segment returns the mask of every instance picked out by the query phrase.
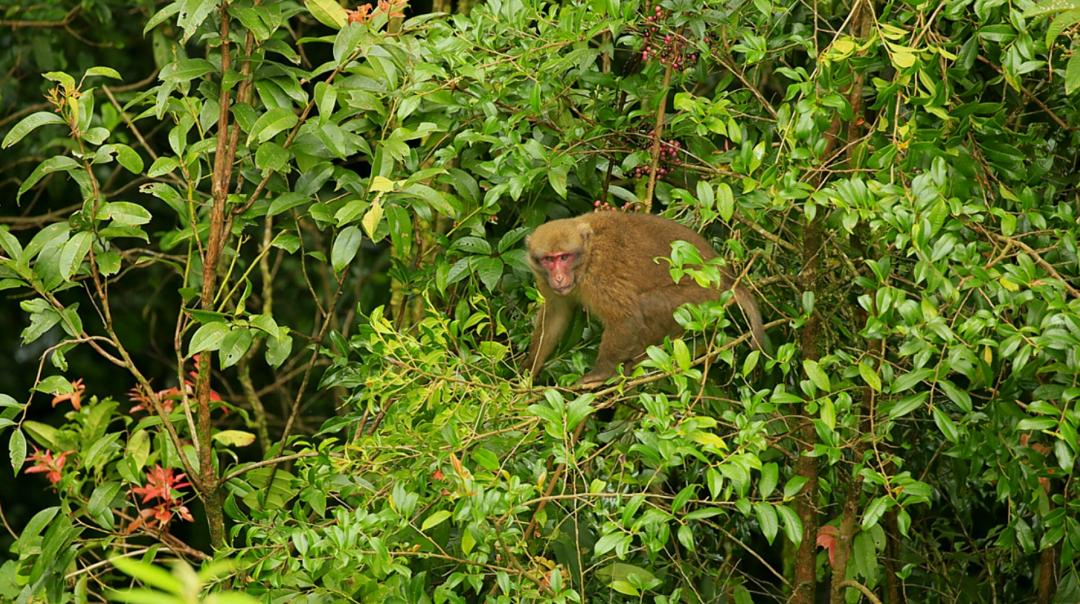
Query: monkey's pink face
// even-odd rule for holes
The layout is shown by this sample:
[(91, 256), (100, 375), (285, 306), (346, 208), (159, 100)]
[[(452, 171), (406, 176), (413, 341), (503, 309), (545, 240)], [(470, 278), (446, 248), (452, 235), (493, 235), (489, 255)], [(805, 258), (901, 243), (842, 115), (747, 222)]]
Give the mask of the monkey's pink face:
[(575, 285), (574, 269), (580, 254), (572, 252), (556, 252), (543, 255), (538, 260), (540, 265), (547, 274), (547, 281), (552, 290), (559, 295), (567, 295), (574, 289)]

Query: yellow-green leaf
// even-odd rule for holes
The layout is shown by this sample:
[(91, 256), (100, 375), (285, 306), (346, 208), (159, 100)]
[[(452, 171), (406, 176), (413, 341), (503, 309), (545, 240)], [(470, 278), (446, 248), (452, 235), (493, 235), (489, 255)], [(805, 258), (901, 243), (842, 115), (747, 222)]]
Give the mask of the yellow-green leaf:
[(369, 190), (373, 192), (382, 193), (393, 191), (395, 187), (395, 182), (383, 176), (376, 175), (372, 179), (369, 186)]
[(345, 26), (348, 21), (348, 12), (334, 0), (305, 0), (305, 5), (311, 14), (320, 22), (329, 27), (340, 29)]
[(426, 531), (442, 523), (451, 517), (451, 512), (446, 510), (439, 510), (426, 518), (421, 527), (421, 531)]
[(253, 443), (255, 439), (255, 435), (249, 432), (237, 430), (225, 430), (217, 432), (213, 435), (213, 439), (217, 442), (227, 446), (238, 447), (244, 447)]
[(377, 228), (383, 217), (383, 209), (381, 205), (381, 200), (376, 199), (362, 218), (361, 223), (370, 240), (377, 241), (375, 234)]

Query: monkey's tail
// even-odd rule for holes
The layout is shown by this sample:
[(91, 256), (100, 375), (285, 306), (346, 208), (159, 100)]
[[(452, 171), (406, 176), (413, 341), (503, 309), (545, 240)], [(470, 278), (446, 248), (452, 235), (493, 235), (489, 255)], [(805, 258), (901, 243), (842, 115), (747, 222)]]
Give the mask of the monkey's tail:
[(758, 306), (752, 293), (744, 287), (739, 286), (734, 288), (733, 293), (736, 302), (749, 323), (751, 328), (753, 344), (754, 348), (765, 351), (767, 346), (767, 341), (761, 316)]

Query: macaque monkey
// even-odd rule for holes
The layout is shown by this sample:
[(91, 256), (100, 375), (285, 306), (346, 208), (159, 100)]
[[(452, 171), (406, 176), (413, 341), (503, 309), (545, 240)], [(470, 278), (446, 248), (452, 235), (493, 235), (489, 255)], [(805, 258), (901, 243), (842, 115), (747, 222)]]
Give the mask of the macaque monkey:
[[(534, 378), (559, 341), (578, 305), (599, 319), (604, 329), (596, 362), (591, 370), (578, 383), (583, 386), (596, 386), (613, 375), (619, 363), (632, 361), (645, 351), (648, 345), (659, 343), (664, 337), (680, 332), (672, 314), (683, 303), (699, 303), (719, 298), (723, 290), (703, 287), (687, 276), (674, 283), (667, 264), (655, 259), (670, 256), (672, 241), (683, 240), (695, 246), (705, 262), (718, 255), (702, 236), (681, 224), (655, 215), (596, 212), (569, 219), (554, 220), (538, 227), (526, 240), (528, 260), (544, 298), (531, 341), (528, 367)], [(724, 271), (722, 285), (723, 289), (733, 289), (734, 298), (750, 324), (755, 346), (760, 348), (764, 341), (763, 325), (757, 305), (751, 293), (742, 286), (735, 285), (731, 275)]]

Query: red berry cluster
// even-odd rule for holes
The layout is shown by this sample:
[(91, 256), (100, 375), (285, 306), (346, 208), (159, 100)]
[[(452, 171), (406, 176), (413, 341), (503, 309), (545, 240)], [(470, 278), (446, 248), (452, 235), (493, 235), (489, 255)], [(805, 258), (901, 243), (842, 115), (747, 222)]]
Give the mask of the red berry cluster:
[(680, 36), (676, 36), (669, 33), (661, 36), (659, 29), (666, 15), (658, 4), (654, 9), (654, 13), (646, 18), (646, 27), (643, 35), (644, 43), (641, 55), (642, 61), (647, 62), (651, 59), (657, 59), (664, 65), (679, 70), (695, 63), (699, 56), (695, 53), (686, 54), (686, 40)]
[[(678, 155), (681, 150), (681, 143), (677, 140), (665, 140), (661, 139), (659, 151), (659, 161), (657, 165), (657, 176), (662, 177), (668, 175), (679, 162)], [(651, 167), (647, 165), (640, 165), (634, 168), (633, 177), (639, 177), (648, 176)], [(652, 144), (651, 139), (648, 139), (647, 148), (651, 151)]]
[(597, 199), (593, 204), (595, 211), (612, 211), (633, 212), (638, 210), (630, 204), (622, 206), (615, 206), (608, 202)]

